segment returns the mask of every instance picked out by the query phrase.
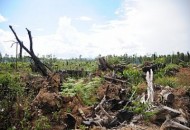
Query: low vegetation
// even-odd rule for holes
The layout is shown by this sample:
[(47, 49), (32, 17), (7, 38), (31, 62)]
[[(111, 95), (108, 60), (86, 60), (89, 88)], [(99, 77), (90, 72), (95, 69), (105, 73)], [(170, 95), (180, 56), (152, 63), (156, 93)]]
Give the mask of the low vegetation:
[[(0, 55), (0, 121), (0, 129), (7, 129), (11, 130), (16, 129), (22, 129), (45, 130), (51, 129), (56, 126), (61, 126), (61, 120), (67, 121), (66, 114), (70, 119), (74, 118), (67, 113), (77, 113), (75, 112), (71, 102), (67, 101), (68, 96), (75, 100), (75, 97), (80, 97), (81, 101), (80, 110), (84, 107), (90, 107), (87, 109), (90, 109), (99, 103), (102, 98), (101, 94), (106, 92), (115, 97), (119, 95), (114, 95), (117, 91), (117, 87), (125, 86), (129, 92), (127, 96), (123, 96), (125, 100), (132, 104), (129, 106), (125, 106), (125, 110), (131, 111), (136, 115), (143, 114), (143, 119), (147, 121), (157, 113), (151, 112), (146, 112), (149, 108), (149, 104), (142, 104), (138, 98), (141, 94), (146, 92), (147, 86), (145, 78), (146, 73), (142, 71), (142, 66), (147, 62), (160, 65), (154, 70), (154, 77), (153, 79), (154, 85), (159, 85), (164, 87), (168, 86), (172, 88), (181, 88), (185, 86), (187, 90), (190, 90), (190, 65), (189, 67), (190, 60), (189, 53), (186, 54), (178, 52), (177, 54), (158, 56), (154, 54), (150, 56), (139, 56), (134, 55), (130, 56), (126, 54), (122, 56), (108, 56), (106, 57), (109, 64), (124, 66), (124, 69), (116, 74), (120, 79), (119, 82), (123, 83), (121, 86), (116, 83), (118, 82), (113, 80), (109, 81), (114, 85), (113, 89), (105, 80), (103, 76), (113, 76), (113, 71), (110, 70), (102, 71), (98, 68), (99, 64), (97, 59), (89, 59), (81, 58), (62, 60), (50, 55), (44, 56), (40, 58), (42, 62), (50, 67), (55, 72), (61, 72), (67, 70), (80, 70), (88, 72), (88, 74), (84, 76), (68, 76), (63, 75), (63, 80), (61, 84), (59, 93), (65, 98), (64, 101), (68, 108), (63, 107), (57, 108), (50, 114), (45, 114), (41, 111), (35, 112), (31, 106), (31, 104), (43, 86), (44, 85), (48, 84), (38, 72), (33, 71), (32, 66), (31, 68), (32, 62), (28, 57), (24, 57), (15, 64), (15, 58), (8, 55), (4, 56)], [(86, 124), (81, 124), (81, 118), (75, 122), (80, 122), (76, 127), (82, 129), (86, 128)], [(83, 111), (89, 114), (89, 110), (84, 109)], [(114, 98), (118, 100), (118, 97)], [(40, 115), (35, 115), (37, 113)], [(128, 82), (121, 82), (126, 81)]]

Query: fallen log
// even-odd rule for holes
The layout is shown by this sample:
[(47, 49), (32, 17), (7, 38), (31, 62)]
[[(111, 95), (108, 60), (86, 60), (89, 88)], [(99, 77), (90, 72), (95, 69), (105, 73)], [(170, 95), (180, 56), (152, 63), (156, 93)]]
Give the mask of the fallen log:
[(106, 76), (104, 76), (104, 78), (105, 80), (119, 83), (127, 83), (127, 81), (126, 80), (122, 80), (110, 77)]
[(158, 124), (159, 124), (163, 123), (166, 119), (166, 115), (168, 115), (172, 118), (174, 118), (178, 117), (181, 113), (181, 112), (172, 108), (166, 106), (160, 105), (162, 106), (158, 106), (153, 109), (152, 112), (156, 114), (151, 118), (151, 122)]
[(170, 128), (174, 128), (182, 130), (190, 130), (190, 128), (186, 126), (174, 121), (171, 119), (170, 120), (170, 116), (167, 116), (167, 118), (163, 124), (161, 125), (160, 130), (168, 130)]
[(167, 90), (162, 90), (160, 94), (162, 97), (163, 101), (165, 101), (167, 103), (173, 103), (175, 97), (174, 94), (171, 94), (173, 93)]

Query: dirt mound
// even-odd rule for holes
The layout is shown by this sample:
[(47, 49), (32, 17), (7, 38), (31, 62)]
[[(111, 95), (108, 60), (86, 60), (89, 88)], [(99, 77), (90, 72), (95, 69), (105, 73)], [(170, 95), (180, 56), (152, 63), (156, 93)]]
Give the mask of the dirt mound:
[(190, 68), (180, 68), (179, 71), (176, 76), (178, 80), (180, 86), (189, 86), (190, 89)]

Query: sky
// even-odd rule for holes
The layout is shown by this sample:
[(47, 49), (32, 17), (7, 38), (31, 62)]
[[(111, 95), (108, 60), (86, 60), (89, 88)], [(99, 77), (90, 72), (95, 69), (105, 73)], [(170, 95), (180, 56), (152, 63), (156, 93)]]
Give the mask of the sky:
[(104, 56), (112, 54), (119, 55), (127, 54), (131, 55), (135, 54), (140, 55), (147, 55), (152, 53), (163, 54), (170, 54), (178, 52), (176, 51), (185, 52), (190, 51), (190, 0), (0, 0), (0, 51), (3, 55), (7, 54), (15, 56), (15, 45), (11, 46), (15, 38), (8, 26), (12, 25), (20, 39), (23, 41), (26, 46), (29, 46), (29, 41), (26, 29), (27, 27), (32, 33), (34, 45), (34, 52), (39, 56), (51, 54), (59, 58), (77, 58), (80, 54), (84, 58), (95, 58), (100, 54)]

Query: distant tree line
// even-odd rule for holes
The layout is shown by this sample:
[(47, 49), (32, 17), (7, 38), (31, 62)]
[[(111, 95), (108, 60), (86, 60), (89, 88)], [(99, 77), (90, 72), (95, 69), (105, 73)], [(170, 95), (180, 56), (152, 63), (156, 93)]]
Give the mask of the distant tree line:
[[(137, 54), (131, 55), (125, 54), (120, 56), (112, 55), (105, 56), (106, 60), (111, 63), (114, 64), (120, 63), (127, 64), (131, 64), (129, 63), (136, 64), (143, 64), (143, 63), (148, 61), (151, 62), (155, 61), (156, 62), (161, 62), (167, 64), (171, 63), (178, 64), (182, 62), (190, 62), (190, 53), (188, 52), (184, 53), (182, 52), (178, 52), (176, 53), (165, 55), (157, 55), (156, 53), (148, 55), (140, 56), (135, 55)], [(89, 62), (97, 59), (91, 59), (81, 58), (81, 54), (79, 57), (80, 58), (64, 59), (57, 59), (54, 55), (50, 54), (51, 55), (44, 55), (41, 57), (40, 58), (43, 63), (47, 63), (47, 64), (51, 65), (54, 63), (58, 61), (64, 61), (65, 63), (65, 64), (69, 65), (70, 63), (74, 63), (78, 61), (84, 61)], [(13, 62), (15, 62), (16, 58), (14, 56), (6, 54), (3, 57), (0, 51), (0, 63)], [(23, 56), (22, 59), (18, 59), (18, 61), (25, 62), (31, 62), (31, 60), (29, 56)]]
[(131, 55), (125, 54), (120, 56), (112, 55), (105, 56), (109, 63), (110, 62), (114, 64), (120, 63), (127, 64), (131, 64), (129, 63), (136, 64), (142, 64), (146, 62), (161, 62), (167, 64), (171, 63), (176, 64), (178, 64), (184, 62), (190, 62), (190, 56), (189, 52), (184, 53), (183, 52), (179, 52), (175, 53), (166, 55), (157, 55), (156, 53), (148, 55), (140, 56), (135, 55), (137, 54)]

